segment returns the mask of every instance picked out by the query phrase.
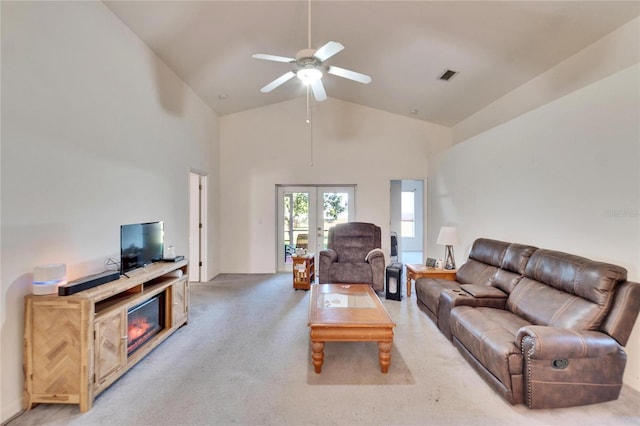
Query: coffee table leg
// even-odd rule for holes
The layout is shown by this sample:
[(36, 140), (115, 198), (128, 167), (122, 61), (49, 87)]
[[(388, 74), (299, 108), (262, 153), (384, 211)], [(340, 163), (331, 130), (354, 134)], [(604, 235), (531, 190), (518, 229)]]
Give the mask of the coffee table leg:
[(383, 341), (378, 342), (379, 356), (379, 361), (381, 368), (382, 373), (387, 373), (390, 364), (391, 358), (390, 352), (392, 346), (392, 342)]
[(408, 271), (407, 274), (406, 284), (407, 292), (407, 297), (409, 298), (411, 295), (411, 283), (412, 277)]
[(324, 353), (323, 351), (325, 343), (318, 341), (312, 341), (312, 362), (315, 368), (315, 373), (320, 374), (323, 363), (324, 357)]

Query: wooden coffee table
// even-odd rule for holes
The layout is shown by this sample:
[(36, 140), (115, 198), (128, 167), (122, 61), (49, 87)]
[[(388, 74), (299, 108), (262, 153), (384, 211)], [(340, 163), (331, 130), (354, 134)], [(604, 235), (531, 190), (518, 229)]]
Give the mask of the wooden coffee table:
[(411, 297), (411, 281), (414, 280), (425, 277), (437, 279), (454, 280), (456, 279), (456, 274), (457, 270), (449, 270), (425, 266), (424, 264), (406, 264), (406, 270), (407, 276), (406, 280), (407, 292), (407, 297)]
[(374, 341), (378, 343), (378, 356), (382, 373), (387, 373), (390, 364), (394, 322), (369, 284), (312, 284), (311, 289), (308, 325), (310, 329), (310, 337), (312, 345), (312, 361), (316, 373), (321, 373), (324, 357), (324, 347), (326, 341)]

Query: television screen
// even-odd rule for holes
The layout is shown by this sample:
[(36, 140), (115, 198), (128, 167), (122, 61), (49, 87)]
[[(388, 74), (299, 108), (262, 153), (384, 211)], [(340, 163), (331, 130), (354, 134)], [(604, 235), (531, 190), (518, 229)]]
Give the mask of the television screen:
[(121, 273), (123, 274), (131, 270), (148, 265), (149, 264), (161, 260), (163, 255), (163, 221), (156, 222), (124, 225), (121, 226)]

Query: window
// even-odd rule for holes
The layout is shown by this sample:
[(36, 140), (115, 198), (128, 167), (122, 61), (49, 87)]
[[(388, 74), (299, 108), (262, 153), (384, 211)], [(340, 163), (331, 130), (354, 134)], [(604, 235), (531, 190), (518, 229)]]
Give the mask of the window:
[(415, 238), (415, 193), (412, 191), (403, 191), (401, 194), (401, 236), (404, 238)]

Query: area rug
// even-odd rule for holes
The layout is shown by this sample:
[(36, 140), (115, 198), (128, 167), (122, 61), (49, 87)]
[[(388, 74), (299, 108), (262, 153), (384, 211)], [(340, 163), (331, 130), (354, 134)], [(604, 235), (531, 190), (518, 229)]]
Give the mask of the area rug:
[(311, 348), (309, 343), (309, 353), (307, 369), (307, 384), (312, 385), (410, 385), (415, 384), (415, 380), (403, 357), (396, 346), (392, 346), (391, 355), (391, 363), (387, 374), (382, 373), (379, 364), (377, 342), (326, 342), (324, 350), (324, 363), (320, 374), (316, 374), (311, 361)]

